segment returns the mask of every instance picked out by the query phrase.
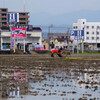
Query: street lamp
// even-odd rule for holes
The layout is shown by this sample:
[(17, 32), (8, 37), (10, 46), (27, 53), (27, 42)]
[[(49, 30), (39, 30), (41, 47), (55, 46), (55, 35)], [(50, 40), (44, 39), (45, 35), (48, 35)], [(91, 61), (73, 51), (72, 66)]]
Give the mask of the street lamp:
[(50, 28), (53, 28), (53, 24), (51, 24), (48, 28), (48, 33), (50, 33)]
[(68, 28), (67, 37), (67, 38), (68, 50), (70, 49), (69, 45), (70, 39), (70, 28)]

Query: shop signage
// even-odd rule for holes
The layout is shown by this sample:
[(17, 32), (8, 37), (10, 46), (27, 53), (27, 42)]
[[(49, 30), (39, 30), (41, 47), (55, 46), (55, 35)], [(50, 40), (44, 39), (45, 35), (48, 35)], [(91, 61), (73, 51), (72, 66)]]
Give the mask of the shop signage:
[(25, 32), (25, 28), (12, 28), (12, 38), (25, 38), (26, 36)]
[(69, 39), (74, 40), (84, 40), (84, 30), (73, 30), (71, 33), (70, 37), (72, 37)]
[(8, 13), (7, 16), (7, 22), (10, 23), (15, 22), (19, 22), (19, 13)]

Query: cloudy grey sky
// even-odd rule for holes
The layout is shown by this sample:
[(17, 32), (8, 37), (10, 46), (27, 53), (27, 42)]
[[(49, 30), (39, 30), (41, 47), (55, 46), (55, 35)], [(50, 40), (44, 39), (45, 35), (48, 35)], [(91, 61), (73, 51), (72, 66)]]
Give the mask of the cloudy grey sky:
[[(26, 6), (26, 11), (30, 12), (30, 16), (33, 15), (41, 13), (41, 14), (44, 13), (49, 14), (47, 15), (52, 15), (54, 16), (63, 14), (67, 13), (71, 13), (79, 11), (88, 10), (95, 11), (99, 11), (100, 9), (100, 0), (25, 0), (26, 4), (25, 2)], [(3, 7), (9, 8), (9, 11), (24, 11), (24, 0), (0, 0), (0, 5), (1, 9)], [(32, 21), (32, 18), (31, 19)]]
[[(28, 11), (32, 13), (38, 13), (45, 12), (51, 14), (56, 14), (54, 15), (59, 14), (65, 13), (81, 10), (100, 10), (100, 0), (25, 0), (26, 2), (26, 11)], [(9, 8), (10, 11), (23, 11), (24, 7), (24, 0), (0, 0), (0, 7), (5, 7)]]

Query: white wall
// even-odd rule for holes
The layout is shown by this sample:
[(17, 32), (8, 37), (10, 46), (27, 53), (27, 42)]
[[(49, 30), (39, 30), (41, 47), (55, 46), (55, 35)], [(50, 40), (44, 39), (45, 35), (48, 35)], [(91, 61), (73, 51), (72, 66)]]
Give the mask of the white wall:
[[(97, 43), (95, 42), (100, 43), (100, 29), (97, 29), (97, 26), (100, 26), (100, 23), (92, 22), (90, 23), (86, 23), (84, 30), (85, 34), (85, 38), (84, 42), (93, 43)], [(98, 41), (97, 39), (96, 41), (96, 37), (99, 37)], [(99, 32), (99, 35), (95, 34), (98, 32)], [(87, 37), (89, 37), (88, 41), (87, 38)], [(89, 26), (89, 28), (86, 27)], [(91, 27), (94, 26), (94, 28)], [(89, 32), (89, 34), (86, 33)], [(94, 37), (94, 39), (91, 38)], [(94, 33), (93, 34), (93, 32), (94, 32)]]
[[(40, 31), (41, 32), (36, 31), (38, 32), (33, 31), (29, 32), (30, 31), (26, 32), (26, 34), (30, 34), (30, 37), (28, 38), (26, 38), (26, 43), (39, 43), (41, 46), (42, 42), (42, 32)], [(1, 32), (1, 38), (2, 36), (3, 43), (10, 43), (10, 38), (11, 32), (7, 31), (2, 32), (4, 31)], [(19, 40), (19, 44), (20, 43), (24, 41), (22, 40), (23, 41)], [(8, 40), (8, 38), (9, 38), (9, 39)]]
[[(84, 28), (84, 44), (85, 42), (88, 43), (100, 43), (100, 22), (86, 22), (86, 19), (77, 19), (79, 20), (75, 23), (73, 23), (73, 30), (83, 30)], [(97, 39), (96, 41), (96, 37), (99, 37), (98, 41)], [(99, 34), (98, 35), (95, 33), (99, 32)], [(99, 26), (99, 29), (96, 28)], [(89, 28), (87, 28), (88, 25)], [(91, 27), (94, 26), (94, 28)], [(89, 34), (86, 33), (89, 32)], [(74, 41), (75, 43), (77, 42), (75, 41)], [(93, 38), (94, 36), (94, 40)], [(76, 29), (76, 27), (77, 27), (77, 28)], [(94, 32), (94, 33), (93, 34), (93, 32)], [(87, 39), (88, 38), (90, 39)]]
[[(40, 30), (39, 32), (37, 31), (38, 32), (32, 31), (34, 32), (29, 33), (31, 32), (27, 32), (26, 34), (31, 34), (30, 37), (33, 38), (35, 39), (33, 41), (37, 41), (41, 46), (42, 42), (42, 32)], [(36, 39), (37, 39), (38, 40), (36, 40)]]

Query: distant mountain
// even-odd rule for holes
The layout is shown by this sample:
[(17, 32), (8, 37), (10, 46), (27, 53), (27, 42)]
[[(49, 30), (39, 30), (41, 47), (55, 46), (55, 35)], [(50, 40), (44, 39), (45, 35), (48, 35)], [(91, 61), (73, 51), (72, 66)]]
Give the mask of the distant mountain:
[(96, 11), (82, 10), (84, 11), (79, 11), (71, 13), (66, 13), (58, 15), (51, 15), (47, 13), (42, 13), (34, 14), (30, 14), (30, 24), (35, 25), (48, 25), (52, 24), (57, 25), (70, 25), (71, 27), (72, 23), (73, 23), (77, 21), (77, 19), (87, 19), (88, 22), (100, 22), (100, 11)]

